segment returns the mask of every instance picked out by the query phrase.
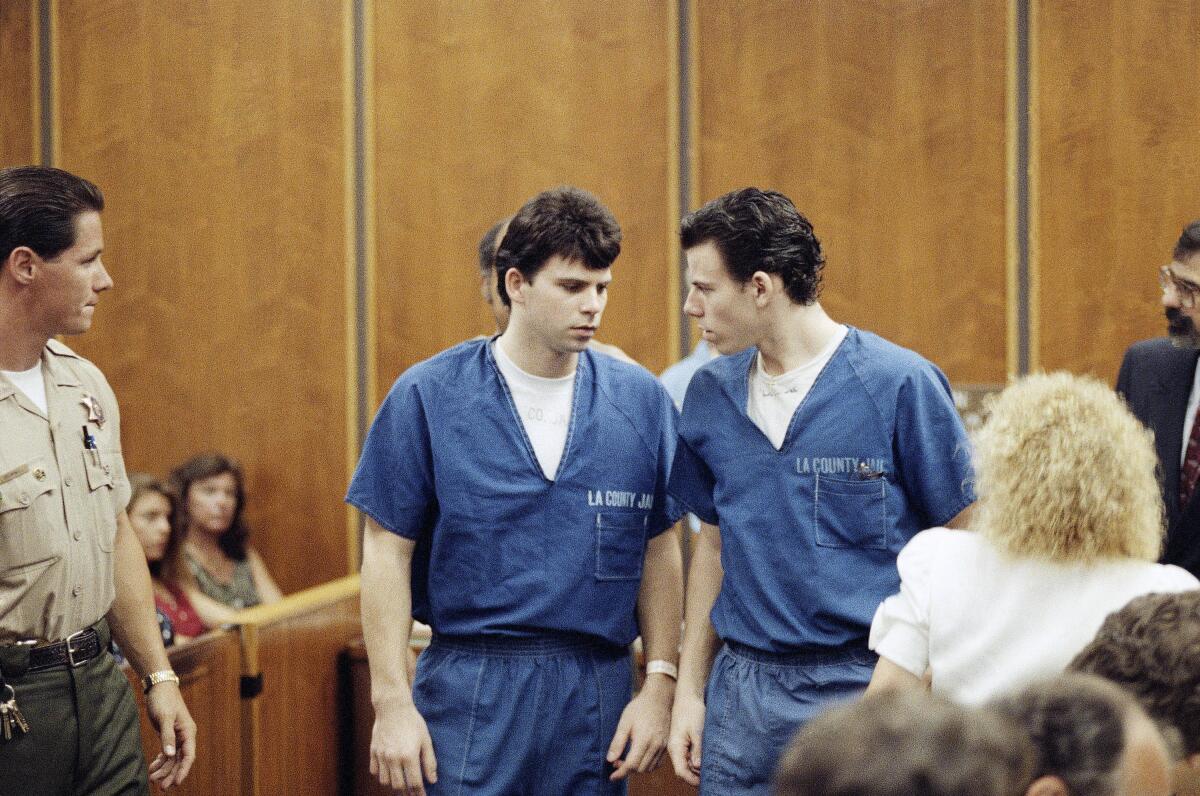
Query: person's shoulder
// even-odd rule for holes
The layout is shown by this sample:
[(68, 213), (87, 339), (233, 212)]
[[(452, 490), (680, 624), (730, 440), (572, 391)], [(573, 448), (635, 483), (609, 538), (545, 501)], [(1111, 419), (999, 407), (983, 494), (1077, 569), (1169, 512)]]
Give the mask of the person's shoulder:
[(913, 536), (907, 544), (905, 549), (920, 551), (925, 554), (934, 553), (958, 552), (979, 549), (987, 544), (980, 535), (974, 531), (941, 527), (935, 527), (921, 531)]
[(853, 327), (848, 327), (847, 340), (855, 357), (856, 361), (867, 367), (873, 367), (886, 372), (904, 373), (932, 368), (936, 370), (936, 366), (922, 355), (871, 332)]
[(61, 341), (53, 338), (47, 341), (46, 348), (49, 356), (54, 357), (57, 363), (96, 385), (103, 385), (105, 389), (109, 387), (108, 382), (102, 371), (92, 362), (79, 354)]
[(593, 351), (626, 363), (637, 364), (636, 360), (631, 357), (618, 346), (593, 340), (590, 342), (588, 347)]
[(701, 384), (714, 385), (725, 384), (746, 378), (751, 362), (757, 354), (757, 348), (752, 346), (738, 352), (713, 358), (699, 367), (693, 375), (693, 381)]
[(1175, 346), (1168, 337), (1163, 336), (1135, 342), (1126, 349), (1125, 358), (1131, 361), (1158, 360), (1168, 357), (1188, 357), (1195, 356), (1195, 350)]
[(449, 380), (456, 380), (471, 372), (468, 366), (472, 363), (483, 363), (486, 359), (486, 350), (490, 342), (489, 338), (473, 338), (451, 347), (413, 365), (400, 374), (392, 389), (403, 389), (421, 385), (437, 385)]
[(1173, 564), (1154, 563), (1149, 565), (1153, 571), (1155, 580), (1159, 582), (1161, 587), (1175, 591), (1189, 591), (1200, 587), (1200, 581), (1189, 571)]
[(626, 397), (632, 395), (658, 400), (665, 391), (658, 379), (647, 369), (631, 359), (622, 359), (589, 347), (582, 356), (587, 356), (590, 364), (596, 375), (597, 382), (603, 390), (611, 393), (616, 397)]

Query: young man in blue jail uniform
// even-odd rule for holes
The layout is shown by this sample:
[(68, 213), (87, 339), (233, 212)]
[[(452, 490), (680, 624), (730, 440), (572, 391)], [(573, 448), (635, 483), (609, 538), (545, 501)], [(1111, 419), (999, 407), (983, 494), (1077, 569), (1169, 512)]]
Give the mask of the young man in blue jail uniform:
[(974, 500), (967, 440), (942, 372), (917, 354), (831, 319), (817, 302), (824, 256), (810, 224), (783, 194), (749, 188), (720, 197), (684, 219), (681, 234), (691, 288), (684, 308), (722, 356), (695, 373), (686, 395), (670, 492), (705, 522), (690, 566), (683, 651), (669, 749), (676, 773), (708, 794), (767, 794), (776, 760), (792, 733), (825, 703), (850, 697), (867, 686), (875, 661), (866, 644), (871, 618), (879, 602), (899, 588), (895, 558), (908, 539), (923, 528), (954, 523)]
[[(362, 574), (362, 609), (376, 714), (370, 764), (382, 783), (414, 794), (621, 794), (629, 773), (653, 769), (665, 753), (682, 609), (680, 551), (671, 527), (679, 516), (665, 492), (677, 434), (676, 412), (669, 397), (649, 372), (588, 349), (601, 319), (621, 234), (615, 219), (592, 195), (575, 188), (558, 188), (533, 197), (514, 217), (498, 252), (497, 289), (512, 311), (508, 328), (497, 338), (467, 341), (409, 369), (392, 387), (372, 426), (346, 499), (367, 515)], [(432, 625), (433, 638), (410, 685), (402, 661), (412, 617)], [(629, 646), (640, 630), (649, 662), (645, 686), (632, 702)]]

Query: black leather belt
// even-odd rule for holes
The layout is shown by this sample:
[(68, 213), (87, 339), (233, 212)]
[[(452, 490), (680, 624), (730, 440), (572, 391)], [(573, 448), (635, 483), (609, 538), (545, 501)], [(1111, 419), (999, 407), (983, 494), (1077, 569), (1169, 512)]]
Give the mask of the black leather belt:
[(34, 672), (61, 666), (75, 667), (83, 664), (98, 656), (102, 651), (99, 635), (94, 628), (90, 627), (72, 634), (62, 641), (42, 646), (36, 646), (30, 649), (28, 672)]

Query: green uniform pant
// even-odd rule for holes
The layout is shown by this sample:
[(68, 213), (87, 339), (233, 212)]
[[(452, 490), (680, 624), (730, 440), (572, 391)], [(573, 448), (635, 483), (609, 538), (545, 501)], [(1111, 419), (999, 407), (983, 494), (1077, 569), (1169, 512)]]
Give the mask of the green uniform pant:
[[(106, 623), (101, 622), (97, 628), (106, 651), (77, 668), (58, 667), (28, 674), (28, 647), (0, 645), (0, 666), (6, 683), (14, 688), (17, 703), (31, 730), (6, 742), (0, 734), (0, 796), (149, 796), (146, 763), (141, 749), (139, 715), (128, 681), (107, 651), (109, 635)], [(8, 694), (7, 689), (0, 689), (0, 698)]]

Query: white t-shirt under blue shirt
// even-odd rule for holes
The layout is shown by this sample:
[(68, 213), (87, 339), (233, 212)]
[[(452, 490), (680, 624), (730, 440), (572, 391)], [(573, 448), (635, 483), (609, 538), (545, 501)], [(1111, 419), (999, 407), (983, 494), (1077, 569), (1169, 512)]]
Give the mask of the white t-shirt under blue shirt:
[(847, 326), (839, 324), (838, 330), (824, 348), (811, 360), (781, 375), (773, 376), (766, 373), (761, 352), (757, 354), (751, 371), (747, 411), (749, 417), (767, 437), (777, 450), (781, 449), (789, 426), (798, 408), (848, 332)]
[(546, 479), (554, 480), (561, 460), (569, 428), (575, 377), (575, 370), (563, 377), (553, 378), (540, 377), (522, 370), (503, 350), (501, 345), (493, 343), (492, 348), (497, 365), (509, 389), (523, 426)]

